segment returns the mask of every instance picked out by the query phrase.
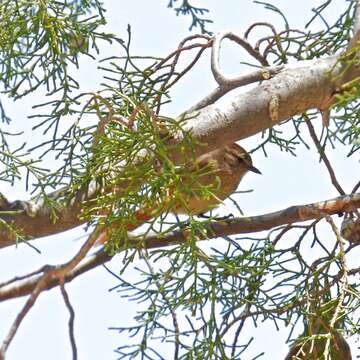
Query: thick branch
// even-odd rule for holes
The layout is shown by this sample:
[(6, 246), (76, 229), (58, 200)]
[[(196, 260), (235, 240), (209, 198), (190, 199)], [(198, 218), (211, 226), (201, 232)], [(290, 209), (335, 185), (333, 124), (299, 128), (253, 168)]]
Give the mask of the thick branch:
[[(214, 104), (203, 108), (195, 118), (190, 119), (186, 125), (184, 130), (191, 130), (194, 137), (204, 143), (208, 144), (207, 152), (227, 144), (246, 138), (272, 127), (294, 116), (315, 108), (320, 109), (325, 108), (335, 91), (335, 86), (332, 82), (332, 76), (328, 72), (335, 66), (337, 58), (333, 57), (321, 60), (299, 62), (296, 66), (290, 65), (278, 74), (247, 92), (235, 96), (219, 105)], [(199, 151), (204, 151), (204, 147), (199, 147)]]
[[(207, 147), (201, 145), (196, 148), (197, 155), (214, 150), (228, 144), (251, 136), (274, 126), (291, 117), (315, 108), (322, 109), (327, 107), (331, 98), (341, 84), (333, 84), (333, 77), (337, 74), (334, 68), (337, 63), (338, 57), (330, 57), (323, 59), (299, 62), (295, 65), (288, 65), (278, 74), (247, 92), (235, 96), (225, 102), (221, 106), (216, 104), (208, 106), (195, 113), (185, 126), (200, 143), (206, 143)], [(59, 203), (58, 218), (54, 223), (51, 217), (52, 210), (42, 198), (24, 202), (16, 202), (22, 210), (20, 214), (5, 212), (10, 208), (0, 206), (0, 218), (15, 229), (21, 229), (25, 236), (29, 238), (37, 238), (63, 232), (84, 223), (79, 219), (83, 200), (87, 197), (96, 196), (94, 189), (80, 191), (68, 205), (61, 202), (63, 191), (57, 192), (51, 195), (52, 199)], [(0, 248), (15, 244), (14, 234), (4, 225), (0, 230)], [(348, 82), (350, 75), (352, 79), (360, 75), (360, 67), (354, 66), (349, 71), (349, 76), (342, 78)], [(169, 147), (182, 140), (182, 131), (170, 141)], [(168, 155), (175, 161), (179, 160), (179, 156), (183, 156), (176, 149)]]
[[(355, 194), (340, 196), (331, 200), (305, 205), (294, 206), (275, 212), (263, 215), (250, 217), (237, 218), (224, 221), (214, 222), (205, 226), (208, 236), (198, 240), (205, 240), (220, 237), (227, 235), (242, 234), (263, 231), (279, 226), (293, 223), (316, 219), (343, 212), (350, 212), (360, 208), (360, 193)], [(35, 275), (30, 278), (21, 278), (8, 283), (0, 288), (0, 301), (23, 296), (29, 294), (33, 291), (42, 275)], [(148, 248), (158, 248), (186, 242), (187, 240), (186, 231), (179, 231), (168, 234), (164, 237), (150, 236), (144, 240), (138, 241), (133, 241), (133, 245), (127, 242), (127, 247), (138, 248), (141, 246)], [(64, 278), (64, 282), (69, 282), (78, 276), (110, 260), (113, 258), (101, 249), (96, 253), (85, 259), (73, 269), (67, 272)], [(48, 290), (60, 284), (58, 278), (49, 278), (44, 290)]]
[[(14, 229), (19, 230), (24, 234), (26, 238), (37, 238), (63, 232), (78, 226), (84, 223), (79, 217), (84, 201), (93, 197), (96, 195), (95, 187), (79, 191), (68, 204), (64, 202), (64, 197), (68, 189), (64, 188), (47, 195), (49, 199), (57, 204), (55, 209), (57, 217), (56, 221), (53, 220), (52, 213), (54, 210), (43, 197), (36, 197), (28, 201), (19, 201), (11, 202), (3, 201), (0, 205), (0, 218)], [(8, 227), (0, 224), (0, 248), (12, 245), (16, 242), (16, 237), (14, 232), (9, 231)]]

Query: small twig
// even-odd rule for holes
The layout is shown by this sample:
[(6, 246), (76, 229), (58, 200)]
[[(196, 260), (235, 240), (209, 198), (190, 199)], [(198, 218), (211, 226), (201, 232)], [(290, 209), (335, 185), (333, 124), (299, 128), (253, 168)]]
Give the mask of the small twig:
[(313, 126), (310, 121), (306, 118), (305, 117), (306, 124), (307, 124), (310, 135), (313, 140), (313, 141), (316, 146), (321, 158), (324, 162), (325, 164), (331, 179), (331, 182), (341, 195), (345, 195), (345, 192), (338, 182), (334, 171), (331, 165), (329, 160), (326, 155), (324, 150), (320, 143)]
[(232, 78), (228, 78), (221, 73), (219, 62), (220, 54), (220, 49), (221, 43), (223, 39), (227, 38), (234, 41), (240, 45), (251, 55), (258, 60), (263, 67), (268, 67), (269, 65), (265, 58), (264, 59), (259, 52), (254, 50), (252, 46), (245, 40), (231, 32), (219, 32), (215, 37), (212, 45), (211, 62), (211, 68), (215, 79), (219, 85), (227, 86), (235, 84), (239, 86), (266, 79), (266, 75), (264, 76), (265, 69), (261, 69), (250, 74), (243, 75)]
[(260, 53), (260, 47), (266, 40), (268, 44), (264, 50), (262, 54), (263, 58), (267, 59), (269, 51), (274, 49), (274, 44), (275, 42), (281, 54), (285, 56), (286, 52), (283, 48), (280, 40), (282, 35), (285, 34), (285, 39), (289, 38), (290, 31), (301, 32), (299, 33), (305, 34), (298, 30), (292, 30), (287, 28), (287, 29), (280, 32), (277, 32), (275, 28), (272, 24), (265, 22), (258, 22), (251, 25), (245, 33), (245, 38), (248, 38), (250, 32), (257, 26), (268, 27), (271, 31), (273, 35), (264, 37), (258, 40), (254, 46), (254, 50)]
[(164, 87), (164, 91), (170, 88), (171, 87), (178, 81), (194, 66), (201, 56), (202, 54), (208, 46), (207, 45), (200, 48), (200, 49), (188, 66), (185, 67), (182, 71), (178, 73), (175, 79), (171, 82), (170, 82)]
[[(232, 346), (231, 356), (234, 358), (236, 349), (236, 345), (242, 329), (243, 329), (247, 317), (245, 317), (240, 320), (240, 323), (235, 333), (235, 334)], [(251, 303), (247, 303), (243, 312), (241, 313), (244, 314), (245, 314), (249, 312), (251, 307)]]
[[(338, 302), (336, 308), (329, 325), (330, 330), (334, 329), (336, 321), (338, 320), (343, 304), (348, 285), (348, 275), (349, 271), (346, 260), (345, 251), (345, 241), (341, 236), (339, 231), (336, 225), (330, 216), (326, 216), (326, 220), (330, 225), (336, 237), (339, 247), (339, 251), (342, 268), (342, 276), (340, 280), (340, 294)], [(329, 337), (326, 342), (324, 353), (324, 359), (328, 359), (330, 351), (330, 346), (331, 338)]]
[[(196, 63), (205, 49), (211, 46), (212, 41), (210, 37), (203, 35), (193, 35), (183, 39), (178, 45), (178, 49), (173, 52), (166, 57), (157, 64), (154, 71), (157, 71), (167, 63), (172, 57), (173, 59), (170, 65), (170, 70), (166, 76), (166, 79), (164, 80), (159, 92), (159, 96), (157, 98), (157, 106), (156, 113), (158, 114), (160, 110), (161, 97), (164, 92), (171, 87), (185, 75)], [(178, 73), (173, 81), (171, 81), (172, 76), (175, 74), (176, 64), (177, 66), (181, 53), (187, 50), (191, 50), (200, 47), (200, 49), (195, 57), (188, 66), (179, 73)], [(202, 43), (197, 43), (186, 46), (185, 45), (187, 42), (199, 38), (207, 40), (207, 43), (201, 44)]]
[[(99, 140), (102, 135), (104, 135), (106, 126), (112, 119), (114, 112), (113, 108), (111, 103), (104, 98), (98, 94), (94, 93), (91, 93), (92, 97), (93, 102), (94, 100), (95, 106), (95, 110), (97, 114), (99, 121), (95, 134), (94, 134), (92, 147), (95, 148), (98, 144)], [(99, 106), (98, 100), (108, 108), (108, 112), (106, 116), (102, 116), (100, 109), (100, 104)]]
[(282, 237), (287, 232), (293, 227), (292, 224), (287, 224), (280, 232), (275, 238), (272, 242), (272, 245), (275, 246), (276, 246), (278, 242)]
[(77, 355), (77, 350), (74, 332), (74, 323), (75, 313), (73, 308), (70, 302), (70, 300), (65, 288), (64, 282), (64, 278), (63, 277), (60, 281), (60, 290), (66, 306), (70, 314), (68, 326), (69, 324), (69, 335), (72, 351), (72, 356), (73, 360), (77, 360), (78, 356)]
[(209, 42), (211, 42), (211, 38), (208, 36), (199, 34), (197, 35), (192, 35), (183, 39), (179, 44), (178, 48), (171, 53), (157, 64), (155, 68), (155, 71), (159, 70), (163, 65), (173, 57), (178, 57), (181, 52), (185, 50), (189, 50), (198, 47), (203, 46), (208, 44), (201, 44), (197, 43), (186, 46), (183, 45), (188, 41), (189, 41), (200, 38), (207, 40)]
[[(258, 232), (293, 223), (323, 218), (326, 215), (332, 215), (342, 212), (351, 212), (360, 207), (360, 193), (346, 195), (320, 202), (305, 205), (293, 206), (274, 212), (262, 215), (249, 217), (242, 217), (219, 221), (215, 221), (205, 225), (205, 232), (209, 236), (197, 240), (207, 240), (230, 235)], [(185, 229), (179, 231), (174, 231), (162, 236), (153, 235), (149, 234), (145, 239), (138, 240), (129, 238), (124, 249), (137, 248), (158, 248), (171, 245), (180, 244), (188, 241)], [(66, 274), (64, 282), (68, 282), (80, 275), (112, 259), (112, 256), (107, 253), (102, 248), (94, 254), (88, 257)], [(0, 289), (0, 301), (23, 296), (31, 294), (40, 280), (42, 276), (34, 277), (24, 281), (20, 281)], [(50, 289), (59, 285), (59, 280), (55, 278), (51, 278), (44, 289)], [(98, 237), (103, 236), (108, 236), (106, 231), (98, 232)]]
[(47, 286), (52, 279), (65, 279), (66, 275), (74, 268), (75, 268), (93, 246), (99, 236), (101, 236), (104, 230), (101, 226), (91, 234), (89, 238), (82, 246), (76, 255), (71, 260), (64, 264), (59, 266), (47, 266), (43, 267), (43, 273), (40, 277), (28, 300), (26, 302), (22, 309), (16, 317), (7, 335), (4, 340), (0, 349), (0, 360), (4, 360), (6, 352), (11, 342), (14, 338), (19, 327), (23, 320), (34, 304), (41, 293)]
[[(214, 103), (220, 98), (233, 89), (255, 82), (269, 79), (278, 73), (283, 69), (283, 65), (279, 66), (269, 67), (266, 59), (245, 40), (230, 32), (226, 32), (224, 33), (219, 33), (214, 39), (212, 43), (211, 67), (214, 77), (219, 85), (217, 88), (186, 111), (184, 113), (189, 113), (194, 112)], [(221, 73), (219, 62), (219, 54), (221, 41), (225, 38), (227, 38), (236, 42), (245, 48), (248, 52), (251, 55), (257, 59), (263, 67), (259, 69), (234, 78), (228, 78)]]
[(255, 27), (260, 26), (266, 27), (270, 28), (273, 34), (276, 35), (277, 33), (275, 28), (271, 23), (263, 22), (256, 22), (249, 26), (249, 28), (245, 31), (244, 35), (245, 39), (248, 39), (250, 33)]
[(360, 180), (354, 187), (351, 192), (352, 193), (356, 193), (357, 189), (358, 190), (360, 186)]
[(360, 0), (356, 0), (355, 10), (353, 22), (353, 36), (351, 40), (348, 45), (347, 50), (348, 51), (357, 45), (360, 39)]
[(175, 339), (175, 343), (174, 360), (179, 360), (180, 338), (180, 334), (179, 325), (176, 312), (171, 304), (165, 293), (162, 289), (162, 287), (158, 280), (156, 280), (156, 275), (154, 270), (148, 259), (148, 254), (146, 250), (144, 250), (143, 253), (143, 258), (154, 280), (160, 294), (167, 305), (169, 307), (173, 323), (174, 329)]
[(16, 317), (8, 333), (3, 341), (2, 345), (0, 349), (0, 360), (5, 360), (5, 356), (6, 352), (18, 329), (22, 321), (30, 310), (36, 301), (41, 292), (46, 280), (43, 276), (38, 283), (28, 299), (22, 309)]
[(39, 269), (25, 275), (21, 276), (17, 276), (11, 279), (4, 282), (0, 283), (0, 288), (4, 287), (13, 283), (16, 282), (26, 279), (27, 279), (33, 276), (41, 273), (44, 272), (45, 269), (44, 266)]

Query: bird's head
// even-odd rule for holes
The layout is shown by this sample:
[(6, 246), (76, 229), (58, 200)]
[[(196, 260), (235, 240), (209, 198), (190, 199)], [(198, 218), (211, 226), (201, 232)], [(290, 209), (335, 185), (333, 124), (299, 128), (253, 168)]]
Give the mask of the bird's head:
[[(245, 171), (251, 171), (258, 174), (262, 174), (261, 173), (257, 168), (253, 166), (252, 160), (250, 154), (243, 148), (239, 145), (235, 143), (232, 144), (225, 147), (225, 156), (227, 160), (228, 161), (234, 165), (238, 165), (242, 167)], [(237, 162), (236, 164), (234, 163)]]

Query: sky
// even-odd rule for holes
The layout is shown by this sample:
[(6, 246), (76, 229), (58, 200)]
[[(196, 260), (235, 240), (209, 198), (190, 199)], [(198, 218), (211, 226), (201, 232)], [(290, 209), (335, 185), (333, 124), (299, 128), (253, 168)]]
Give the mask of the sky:
[[(296, 158), (274, 147), (270, 147), (267, 158), (259, 151), (253, 155), (253, 162), (262, 172), (262, 176), (248, 174), (241, 184), (241, 190), (253, 189), (253, 192), (239, 195), (241, 207), (247, 215), (256, 215), (282, 209), (292, 205), (319, 201), (338, 196), (323, 166), (319, 162), (314, 147), (310, 141), (311, 151), (300, 146)], [(66, 286), (76, 313), (75, 332), (80, 360), (116, 359), (115, 348), (123, 344), (123, 340), (114, 330), (109, 332), (108, 328), (132, 323), (132, 318), (139, 308), (135, 303), (120, 298), (119, 294), (108, 290), (118, 283), (102, 266), (81, 276)], [(189, 35), (189, 17), (176, 17), (174, 11), (167, 8), (168, 1), (142, 1), (104, 0), (109, 23), (105, 29), (125, 38), (127, 25), (131, 23), (133, 52), (142, 55), (164, 56), (173, 50), (184, 37)], [(26, 358), (47, 359), (71, 359), (71, 352), (67, 330), (68, 314), (58, 288), (42, 294), (24, 321), (8, 351), (8, 360), (17, 360)], [(36, 240), (34, 244), (41, 250), (40, 256), (27, 246), (22, 246), (2, 249), (0, 253), (1, 272), (0, 281), (34, 270), (47, 263), (55, 264), (68, 260), (77, 250), (83, 240), (83, 229), (79, 228), (61, 234)], [(200, 5), (205, 4), (210, 10), (210, 17), (215, 23), (209, 28), (215, 32), (225, 30), (241, 33), (254, 21), (272, 22), (277, 27), (282, 28), (281, 18), (249, 0), (229, 0), (223, 1), (209, 0), (193, 2)], [(193, 71), (177, 85), (173, 92), (172, 102), (163, 110), (166, 115), (176, 116), (210, 92), (216, 85), (211, 75), (209, 57), (205, 56)], [(258, 330), (252, 351), (246, 359), (258, 353), (259, 346), (269, 352), (260, 359), (283, 359), (289, 348), (283, 343), (289, 331), (277, 331), (272, 324), (262, 324)], [(321, 1), (307, 0), (299, 1), (277, 0), (272, 3), (282, 9), (292, 27), (302, 28), (311, 15), (311, 8), (320, 5)], [(358, 169), (358, 159), (344, 157), (346, 149), (340, 147), (329, 154), (341, 184), (349, 192), (354, 184), (354, 169)], [(31, 144), (30, 128), (34, 124), (25, 116), (35, 99), (30, 97), (21, 103), (7, 103), (8, 114), (14, 119), (13, 126), (18, 129), (25, 129), (24, 140)], [(245, 53), (235, 45), (227, 42), (223, 47), (221, 64), (227, 74), (238, 74), (244, 68), (239, 64)], [(96, 70), (96, 63), (82, 58), (80, 71), (77, 75), (83, 89), (96, 91), (101, 81), (102, 74)], [(0, 303), (0, 340), (4, 337), (15, 317), (26, 300), (22, 298)], [(12, 199), (27, 197), (26, 189), (20, 188), (6, 188), (4, 192)], [(250, 149), (261, 141), (258, 135), (240, 142), (245, 148)], [(121, 266), (120, 257), (115, 257), (108, 266), (117, 273)], [(337, 0), (328, 15), (334, 18), (343, 1)], [(103, 46), (101, 58), (115, 53), (107, 46)], [(127, 271), (128, 280), (136, 279), (136, 272)], [(320, 120), (315, 125), (319, 130)], [(352, 342), (353, 355), (355, 346)]]

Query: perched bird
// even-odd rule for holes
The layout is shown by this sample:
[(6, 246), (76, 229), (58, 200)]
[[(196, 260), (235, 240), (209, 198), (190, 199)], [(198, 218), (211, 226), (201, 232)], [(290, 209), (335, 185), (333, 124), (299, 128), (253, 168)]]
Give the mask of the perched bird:
[[(227, 146), (199, 156), (189, 170), (190, 173), (195, 172), (199, 173), (192, 180), (187, 178), (183, 180), (188, 191), (181, 195), (181, 201), (177, 198), (174, 206), (169, 209), (154, 202), (151, 208), (141, 208), (135, 212), (136, 223), (128, 224), (126, 230), (131, 231), (153, 218), (168, 210), (173, 213), (178, 214), (186, 214), (199, 215), (205, 213), (218, 205), (225, 199), (235, 192), (243, 176), (249, 171), (260, 174), (262, 173), (252, 165), (252, 160), (249, 153), (236, 143)], [(112, 229), (105, 229), (99, 236), (96, 245), (103, 244), (109, 240)], [(208, 192), (207, 196), (199, 196), (199, 192), (204, 187), (208, 187), (210, 191)], [(169, 189), (169, 198), (171, 199), (174, 189)]]
[(259, 174), (262, 174), (257, 168), (253, 166), (250, 154), (238, 144), (235, 143), (202, 155), (197, 159), (194, 166), (196, 170), (208, 169), (209, 171), (197, 178), (197, 183), (188, 185), (191, 187), (212, 186), (212, 195), (205, 198), (191, 195), (185, 195), (183, 205), (180, 204), (172, 209), (172, 212), (179, 214), (188, 214), (197, 215), (202, 214), (217, 206), (225, 199), (235, 192), (244, 175), (249, 171)]

